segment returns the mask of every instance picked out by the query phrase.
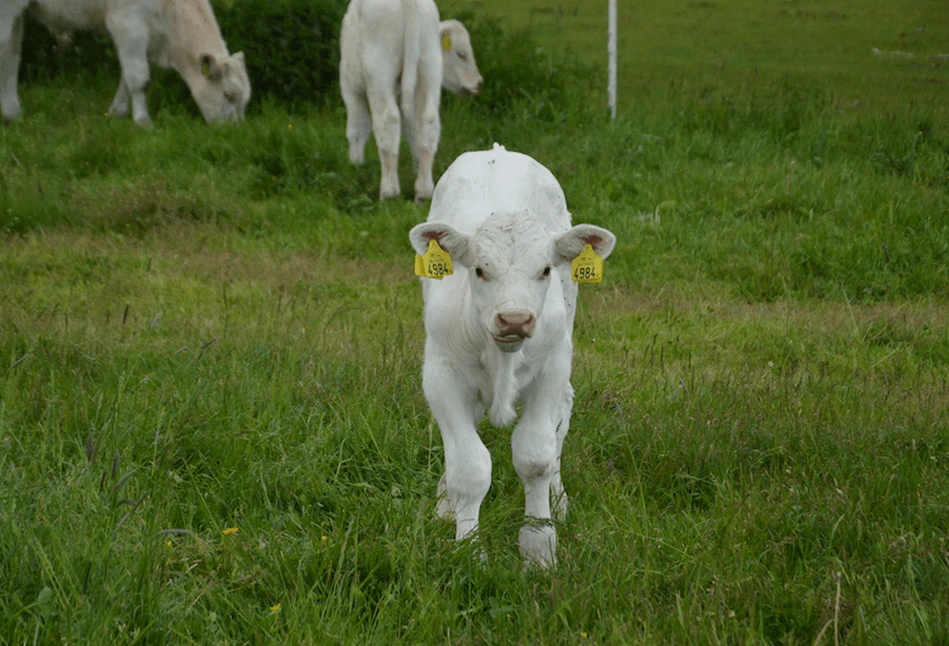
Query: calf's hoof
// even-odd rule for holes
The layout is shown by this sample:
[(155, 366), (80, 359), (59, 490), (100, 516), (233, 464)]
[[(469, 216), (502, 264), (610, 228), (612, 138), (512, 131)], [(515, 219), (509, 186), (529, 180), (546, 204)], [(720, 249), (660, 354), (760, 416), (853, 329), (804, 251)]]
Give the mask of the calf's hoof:
[(519, 543), (521, 555), (525, 558), (528, 564), (546, 569), (556, 566), (556, 532), (552, 526), (547, 525), (539, 527), (529, 526), (522, 527), (519, 534)]

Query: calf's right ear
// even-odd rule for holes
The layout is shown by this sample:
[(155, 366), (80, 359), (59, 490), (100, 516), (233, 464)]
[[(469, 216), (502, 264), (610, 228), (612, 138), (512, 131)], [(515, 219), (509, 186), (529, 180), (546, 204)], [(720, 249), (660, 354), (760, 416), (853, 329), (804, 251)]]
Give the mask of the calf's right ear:
[(431, 240), (436, 240), (441, 247), (450, 255), (453, 261), (463, 265), (467, 265), (468, 238), (449, 225), (438, 222), (427, 222), (414, 226), (409, 233), (410, 242), (418, 255), (424, 255), (428, 249), (429, 244)]

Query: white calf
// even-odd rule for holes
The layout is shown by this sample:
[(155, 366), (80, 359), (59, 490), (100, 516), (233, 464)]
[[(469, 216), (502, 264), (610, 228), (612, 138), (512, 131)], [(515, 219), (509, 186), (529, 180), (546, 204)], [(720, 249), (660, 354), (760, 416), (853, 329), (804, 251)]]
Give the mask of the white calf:
[(475, 429), (486, 409), (493, 424), (504, 427), (516, 421), (515, 401), (522, 403), (522, 414), (511, 437), (514, 464), (525, 488), (527, 520), (519, 535), (520, 550), (528, 560), (546, 567), (556, 562), (556, 534), (551, 522), (551, 498), (558, 519), (565, 515), (567, 499), (560, 479), (560, 458), (572, 408), (573, 392), (570, 382), (573, 322), (578, 289), (570, 276), (570, 263), (588, 243), (604, 259), (616, 244), (612, 232), (586, 223), (571, 227), (563, 191), (551, 172), (527, 155), (507, 151), (496, 144), (493, 150), (464, 153), (448, 168), (435, 189), (428, 221), (411, 229), (410, 240), (417, 253), (424, 254), (433, 239), (450, 255), (458, 271), (442, 280), (423, 280), (427, 342), (423, 370), (423, 390), (442, 434), (445, 452), (445, 473), (439, 486), (439, 515), (455, 518), (457, 539), (469, 538), (477, 529), (480, 507), (491, 483), (491, 457)]
[(434, 187), (432, 168), (440, 134), (440, 92), (444, 78), (449, 81), (448, 89), (454, 92), (476, 94), (481, 86), (481, 76), (478, 72), (467, 31), (458, 21), (439, 22), (438, 10), (433, 0), (351, 0), (343, 20), (340, 37), (340, 86), (347, 113), (347, 133), (350, 162), (363, 163), (365, 146), (371, 130), (375, 136), (381, 164), (380, 200), (401, 194), (398, 176), (398, 153), (401, 129), (409, 143), (416, 165), (415, 200), (430, 199)]
[(175, 69), (186, 82), (206, 121), (242, 119), (251, 92), (243, 52), (229, 55), (208, 0), (0, 0), (0, 102), (3, 116), (10, 120), (19, 116), (20, 108), (17, 86), (25, 13), (28, 7), (61, 41), (69, 31), (80, 29), (108, 30), (115, 44), (122, 72), (120, 84), (109, 110), (110, 114), (126, 115), (131, 101), (134, 121), (141, 123), (149, 122), (145, 96), (150, 74), (149, 60), (161, 66)]

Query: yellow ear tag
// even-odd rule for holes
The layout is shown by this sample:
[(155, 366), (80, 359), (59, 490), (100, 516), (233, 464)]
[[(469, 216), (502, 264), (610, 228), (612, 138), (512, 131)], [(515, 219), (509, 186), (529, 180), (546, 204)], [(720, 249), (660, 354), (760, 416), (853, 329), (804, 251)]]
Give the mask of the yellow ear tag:
[(440, 280), (445, 276), (453, 274), (453, 267), (450, 255), (442, 249), (436, 240), (432, 239), (426, 252), (423, 256), (416, 254), (415, 259), (415, 275), (423, 277), (434, 278)]
[(447, 33), (443, 33), (441, 39), (441, 44), (443, 51), (447, 52), (452, 49), (452, 41), (450, 35)]
[(573, 281), (577, 283), (601, 283), (603, 276), (603, 259), (595, 252), (590, 244), (586, 244), (584, 248), (579, 255), (572, 260), (571, 265), (571, 276)]

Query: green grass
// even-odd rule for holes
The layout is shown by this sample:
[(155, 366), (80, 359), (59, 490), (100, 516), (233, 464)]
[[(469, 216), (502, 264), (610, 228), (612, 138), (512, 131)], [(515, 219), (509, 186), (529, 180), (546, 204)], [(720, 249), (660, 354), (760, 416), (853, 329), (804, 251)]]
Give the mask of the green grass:
[[(509, 458), (509, 430), (481, 427), (494, 459), (494, 479), (481, 516), (485, 565), (434, 514), (436, 484), (442, 472), (442, 444), (421, 392), (421, 298), (406, 234), (427, 212), (407, 200), (379, 204), (374, 146), (365, 167), (348, 166), (341, 101), (332, 96), (289, 110), (264, 96), (240, 127), (207, 127), (166, 75), (150, 102), (153, 130), (104, 116), (116, 79), (97, 77), (22, 85), (23, 118), (0, 132), (0, 643), (943, 643), (949, 640), (949, 382), (949, 64), (927, 59), (879, 59), (869, 47), (935, 55), (949, 30), (949, 13), (942, 3), (707, 3), (622, 5), (620, 119), (606, 119), (602, 56), (606, 10), (589, 3), (482, 3), (442, 5), (443, 16), (467, 13), (486, 87), (475, 101), (446, 97), (436, 175), (459, 153), (499, 142), (537, 157), (561, 179), (574, 219), (608, 226), (620, 239), (603, 284), (581, 288), (574, 363), (575, 410), (562, 466), (572, 508), (560, 531), (559, 568), (546, 574), (523, 567), (516, 548), (524, 497)], [(403, 154), (402, 184), (411, 191), (411, 163)]]

